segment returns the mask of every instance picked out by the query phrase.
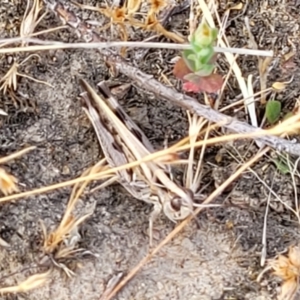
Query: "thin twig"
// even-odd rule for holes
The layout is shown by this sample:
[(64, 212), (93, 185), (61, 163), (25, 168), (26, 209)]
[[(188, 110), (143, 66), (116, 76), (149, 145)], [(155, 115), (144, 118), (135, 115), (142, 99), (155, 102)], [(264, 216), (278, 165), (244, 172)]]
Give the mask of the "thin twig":
[[(262, 244), (261, 257), (260, 264), (262, 268), (265, 264), (267, 253), (267, 225), (268, 215), (271, 198), (271, 193), (269, 193), (267, 202), (266, 207), (264, 218), (263, 232), (262, 235)], [(274, 177), (272, 181), (271, 190), (272, 190), (274, 182)]]
[[(0, 54), (21, 52), (42, 51), (57, 49), (76, 49), (80, 48), (87, 49), (91, 49), (120, 48), (126, 47), (127, 48), (149, 48), (170, 49), (181, 50), (190, 49), (190, 44), (161, 43), (159, 42), (133, 42), (127, 41), (103, 42), (81, 43), (67, 43), (55, 41), (47, 41), (34, 38), (26, 38), (18, 37), (16, 38), (0, 39), (0, 47), (2, 43), (9, 44), (19, 42), (35, 43), (36, 45), (22, 47), (18, 47), (6, 48), (0, 49)], [(232, 53), (246, 55), (262, 56), (273, 57), (273, 51), (263, 50), (258, 50), (238, 48), (214, 47), (214, 51), (220, 53)]]
[[(155, 94), (159, 98), (161, 98), (173, 103), (210, 121), (215, 123), (219, 123), (223, 126), (232, 131), (240, 133), (252, 133), (261, 131), (261, 129), (252, 126), (248, 124), (214, 110), (214, 109), (199, 103), (192, 97), (182, 94), (171, 88), (165, 86), (147, 74), (132, 66), (123, 61), (120, 57), (111, 55), (107, 59), (107, 61), (123, 74), (132, 79), (140, 88), (145, 89)], [(257, 137), (254, 139), (280, 151), (285, 151), (291, 154), (299, 155), (300, 151), (300, 143), (295, 143), (275, 136), (267, 135)]]

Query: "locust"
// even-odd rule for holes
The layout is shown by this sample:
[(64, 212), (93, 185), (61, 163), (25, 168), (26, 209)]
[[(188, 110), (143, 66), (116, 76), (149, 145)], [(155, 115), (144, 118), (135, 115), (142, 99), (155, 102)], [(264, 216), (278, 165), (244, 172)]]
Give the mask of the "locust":
[[(155, 151), (151, 143), (143, 132), (123, 109), (111, 92), (105, 81), (98, 83), (98, 94), (85, 80), (81, 78), (78, 80), (83, 91), (80, 95), (82, 99), (82, 106), (93, 126), (108, 164), (112, 168), (127, 164), (142, 159)], [(123, 169), (116, 172), (117, 180), (134, 198), (155, 205), (149, 219), (149, 225), (150, 245), (152, 245), (153, 235), (153, 222), (162, 211), (171, 221), (175, 222), (182, 220), (189, 216), (193, 211), (194, 204), (193, 193), (189, 190), (182, 187), (172, 180), (171, 173), (164, 163), (150, 161), (140, 163), (137, 167), (129, 169)]]

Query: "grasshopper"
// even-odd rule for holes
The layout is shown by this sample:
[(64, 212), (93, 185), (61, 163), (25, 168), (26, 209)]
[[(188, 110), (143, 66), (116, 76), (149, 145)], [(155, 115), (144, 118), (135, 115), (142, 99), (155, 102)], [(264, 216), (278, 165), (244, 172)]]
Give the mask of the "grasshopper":
[[(98, 84), (99, 94), (83, 79), (79, 79), (83, 91), (80, 95), (82, 98), (82, 105), (84, 110), (91, 122), (96, 133), (103, 152), (110, 167), (117, 167), (141, 159), (154, 152), (153, 146), (143, 132), (124, 111), (112, 94), (106, 84), (102, 82)], [(116, 173), (118, 182), (135, 198), (153, 204), (154, 208), (149, 219), (150, 241), (150, 246), (152, 243), (152, 238), (153, 222), (162, 210), (168, 218), (174, 222), (184, 219), (192, 213), (194, 205), (193, 196), (192, 192), (181, 187), (171, 180), (171, 175), (167, 167), (161, 163), (149, 161), (142, 163), (138, 166), (131, 169), (120, 170)]]

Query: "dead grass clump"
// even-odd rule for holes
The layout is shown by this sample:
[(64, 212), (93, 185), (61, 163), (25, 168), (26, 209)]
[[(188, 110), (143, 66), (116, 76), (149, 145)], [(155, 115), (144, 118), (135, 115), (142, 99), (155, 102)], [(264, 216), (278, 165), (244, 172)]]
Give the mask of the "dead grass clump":
[(297, 246), (290, 246), (287, 256), (281, 255), (277, 255), (279, 256), (268, 263), (273, 270), (274, 275), (278, 276), (282, 281), (281, 291), (278, 297), (278, 300), (293, 300), (297, 292), (299, 286), (300, 268), (300, 249), (299, 245)]
[[(40, 13), (43, 7), (42, 2), (41, 0), (33, 0), (31, 4), (31, 0), (28, 0), (26, 8), (23, 19), (20, 26), (20, 36), (24, 38), (32, 36), (36, 28), (40, 22), (44, 17), (47, 14), (45, 13), (40, 16)], [(28, 43), (22, 41), (22, 46), (24, 46)]]
[[(158, 14), (162, 11), (161, 10), (166, 8), (167, 3), (163, 0), (149, 0), (147, 7), (144, 8), (141, 0), (129, 0), (124, 2), (124, 4), (120, 7), (111, 7), (107, 6), (104, 8), (94, 7), (73, 2), (75, 4), (82, 9), (86, 9), (100, 12), (110, 20), (101, 30), (105, 30), (109, 28), (113, 25), (116, 25), (120, 28), (117, 31), (120, 35), (121, 40), (126, 41), (128, 40), (128, 31), (127, 27), (133, 27), (138, 28), (145, 31), (151, 31), (164, 36), (178, 43), (182, 43), (186, 40), (178, 34), (169, 31), (165, 29), (161, 22), (158, 18)], [(138, 12), (142, 6), (146, 12)], [(139, 19), (142, 15), (142, 21)]]
[(0, 168), (0, 190), (5, 196), (13, 193), (14, 192), (18, 192), (19, 190), (17, 184), (18, 180), (12, 175), (11, 175), (7, 172), (4, 169)]
[[(0, 191), (6, 196), (15, 192), (18, 192), (19, 190), (17, 183), (18, 182), (17, 178), (10, 174), (2, 168), (0, 166)], [(30, 147), (29, 147), (17, 152), (5, 157), (1, 158), (0, 159), (0, 165), (5, 163), (11, 160), (21, 156), (36, 148), (34, 146)]]
[[(42, 83), (51, 86), (51, 85), (43, 81), (33, 78), (33, 77), (19, 72), (18, 69), (27, 62), (30, 58), (34, 57), (40, 58), (37, 54), (33, 54), (20, 61), (20, 57), (16, 57), (12, 59), (12, 64), (6, 74), (2, 75), (0, 81), (0, 91), (3, 91), (3, 94), (9, 93), (14, 100), (14, 95), (13, 91), (17, 90), (18, 77), (24, 77), (39, 83)], [(26, 9), (21, 23), (19, 32), (21, 38), (28, 38), (38, 34), (44, 33), (42, 32), (34, 33), (36, 28), (46, 14), (46, 12), (41, 15), (41, 12), (43, 8), (42, 1), (40, 0), (27, 0)], [(23, 47), (28, 45), (28, 42), (22, 41), (21, 46)], [(6, 43), (2, 43), (4, 44), (0, 44), (0, 48), (5, 47)]]
[(13, 95), (12, 91), (16, 91), (17, 87), (18, 79), (18, 77), (22, 77), (30, 79), (36, 82), (45, 84), (51, 87), (51, 85), (46, 82), (38, 80), (28, 75), (19, 72), (18, 69), (20, 66), (24, 65), (27, 61), (33, 57), (38, 57), (36, 58), (40, 59), (39, 55), (35, 54), (32, 54), (19, 63), (15, 61), (12, 64), (12, 65), (5, 75), (0, 79), (0, 83), (3, 83), (0, 87), (0, 91), (4, 91), (3, 92), (5, 95), (7, 91), (12, 93), (9, 94)]
[[(75, 275), (64, 263), (60, 263), (59, 261), (72, 257), (77, 253), (81, 252), (85, 249), (78, 249), (77, 246), (81, 237), (78, 231), (79, 226), (89, 217), (93, 214), (95, 207), (95, 203), (90, 207), (81, 212), (82, 216), (74, 216), (74, 209), (84, 190), (91, 181), (91, 179), (86, 179), (85, 181), (76, 183), (73, 188), (68, 204), (61, 221), (58, 227), (53, 231), (47, 234), (47, 230), (43, 222), (41, 222), (44, 236), (44, 241), (43, 250), (45, 254), (50, 254), (55, 265), (60, 268), (63, 269), (68, 276)], [(90, 169), (84, 172), (81, 177), (89, 176), (101, 173), (101, 171), (106, 170), (105, 159), (104, 159)]]

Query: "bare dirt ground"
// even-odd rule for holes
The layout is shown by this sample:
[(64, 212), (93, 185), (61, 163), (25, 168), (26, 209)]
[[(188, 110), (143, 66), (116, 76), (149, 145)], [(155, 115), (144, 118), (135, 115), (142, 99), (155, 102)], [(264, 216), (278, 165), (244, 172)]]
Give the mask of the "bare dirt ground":
[[(264, 217), (269, 192), (258, 178), (250, 171), (245, 173), (234, 183), (234, 187), (220, 196), (215, 201), (225, 206), (206, 210), (198, 216), (200, 227), (193, 221), (174, 239), (159, 251), (113, 299), (275, 299), (281, 283), (268, 272), (260, 283), (255, 280), (262, 270), (260, 263)], [(51, 87), (20, 77), (14, 103), (11, 96), (1, 93), (0, 106), (9, 116), (0, 118), (0, 157), (8, 155), (29, 145), (35, 145), (36, 149), (20, 158), (3, 165), (5, 169), (18, 178), (20, 189), (25, 191), (78, 177), (83, 171), (98, 162), (101, 151), (93, 129), (82, 110), (78, 96), (80, 92), (77, 77), (81, 76), (92, 83), (111, 79), (108, 69), (101, 60), (101, 55), (94, 50), (75, 50), (40, 51), (20, 67), (19, 71), (51, 85)], [(77, 275), (70, 278), (57, 266), (44, 286), (26, 293), (3, 295), (0, 299), (100, 299), (110, 279), (121, 273), (126, 274), (148, 253), (149, 238), (147, 234), (149, 216), (152, 206), (131, 197), (123, 188), (116, 184), (81, 198), (77, 210), (84, 210), (95, 203), (96, 207), (92, 216), (86, 220), (80, 228), (81, 237), (79, 247), (90, 251), (63, 262)], [(300, 1), (233, 1), (232, 6), (242, 3), (242, 9), (231, 11), (226, 24), (226, 35), (232, 47), (252, 47), (245, 25), (245, 17), (249, 17), (252, 34), (260, 49), (271, 49), (275, 52), (268, 78), (267, 87), (277, 81), (281, 82), (293, 80), (284, 91), (275, 96), (282, 102), (283, 111), (293, 108), (300, 94), (300, 58), (298, 49), (300, 20), (299, 13)], [(39, 220), (43, 221), (49, 232), (58, 225), (64, 213), (72, 188), (63, 188), (48, 193), (3, 203), (0, 210), (0, 237), (9, 244), (10, 248), (0, 248), (0, 275), (2, 287), (15, 285), (31, 275), (45, 271), (47, 267), (37, 266), (42, 255), (43, 235)], [(134, 82), (128, 94), (120, 103), (150, 139), (156, 149), (162, 149), (167, 136), (169, 145), (186, 136), (188, 128), (186, 112), (135, 87)], [(271, 195), (267, 226), (267, 258), (273, 258), (276, 254), (299, 241), (299, 224), (297, 218), (276, 199)], [(248, 158), (259, 150), (247, 140), (207, 148), (204, 167), (206, 176), (203, 183), (210, 183), (204, 193), (208, 194), (214, 189), (216, 180), (225, 169), (230, 169), (236, 162), (229, 153), (243, 155), (248, 149)], [(252, 167), (262, 180), (275, 191), (282, 201), (294, 207), (295, 187), (290, 175), (282, 175), (268, 155)], [(135, 66), (159, 79), (162, 72), (174, 83), (171, 59), (180, 53), (173, 50), (151, 50), (146, 53), (143, 61), (132, 61)], [(0, 1), (0, 38), (18, 36), (18, 31), (26, 6), (26, 1)], [(189, 8), (169, 18), (166, 28), (187, 37)], [(237, 60), (245, 79), (251, 73), (255, 79), (259, 77), (257, 57), (241, 56)], [(66, 28), (42, 35), (43, 39), (71, 42), (80, 41), (72, 28)], [(222, 107), (242, 98), (236, 79), (232, 75), (225, 89)], [(163, 214), (155, 224), (155, 243), (162, 239), (175, 227)], [(6, 73), (14, 59), (19, 62), (28, 57), (28, 52), (1, 56), (0, 72), (2, 77)], [(52, 28), (63, 24), (50, 10), (41, 22), (36, 31)], [(71, 6), (83, 19), (104, 21), (99, 13), (79, 9)], [(217, 63), (221, 74), (226, 75), (229, 67), (221, 54)], [(221, 19), (229, 5), (226, 1), (216, 1)], [(130, 33), (134, 40), (142, 40), (152, 34), (138, 31)], [(282, 57), (293, 51), (295, 55), (286, 63)], [(121, 76), (112, 80), (118, 82), (129, 82), (126, 77)], [(222, 148), (222, 160), (218, 163), (215, 158)], [(259, 81), (254, 81), (255, 92), (260, 90)], [(236, 116), (248, 122), (247, 116), (242, 113)], [(128, 58), (134, 57), (134, 51), (128, 50)], [(299, 193), (299, 182), (296, 177), (296, 193)], [(97, 1), (84, 1), (90, 5), (95, 5)], [(167, 42), (163, 36), (158, 41)]]

